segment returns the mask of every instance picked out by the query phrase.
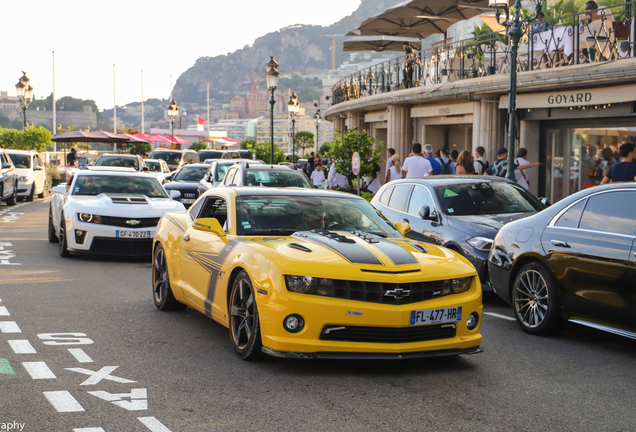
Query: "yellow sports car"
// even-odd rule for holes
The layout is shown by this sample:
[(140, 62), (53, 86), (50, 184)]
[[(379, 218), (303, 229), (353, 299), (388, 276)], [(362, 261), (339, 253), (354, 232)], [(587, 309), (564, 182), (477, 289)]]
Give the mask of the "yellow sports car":
[(166, 213), (159, 222), (154, 240), (153, 294), (156, 306), (162, 310), (178, 310), (188, 306), (228, 327), (231, 341), (240, 359), (254, 360), (264, 353), (278, 357), (307, 358), (348, 358), (392, 359), (480, 353), (482, 305), (481, 287), (475, 268), (462, 256), (444, 248), (412, 241), (402, 235), (409, 229), (406, 223), (393, 225), (365, 200), (351, 194), (321, 190), (238, 187), (234, 188), (215, 188), (202, 195), (188, 211)]

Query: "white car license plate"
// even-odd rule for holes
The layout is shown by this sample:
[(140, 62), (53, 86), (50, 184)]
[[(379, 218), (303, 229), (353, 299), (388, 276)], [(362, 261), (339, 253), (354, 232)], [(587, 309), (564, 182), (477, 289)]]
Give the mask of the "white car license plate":
[(180, 201), (184, 204), (191, 204), (195, 202), (195, 199), (183, 199)]
[(116, 237), (119, 238), (151, 238), (151, 232), (149, 231), (134, 231), (116, 230)]
[(462, 306), (458, 307), (411, 311), (410, 320), (410, 326), (452, 322), (461, 321), (462, 317)]

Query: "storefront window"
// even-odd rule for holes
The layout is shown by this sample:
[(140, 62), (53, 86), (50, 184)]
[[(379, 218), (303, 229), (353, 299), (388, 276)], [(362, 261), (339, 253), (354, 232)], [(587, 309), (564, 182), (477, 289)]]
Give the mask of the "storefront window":
[(547, 131), (547, 161), (546, 172), (548, 177), (546, 183), (548, 195), (553, 203), (567, 196), (591, 186), (599, 184), (611, 166), (620, 160), (618, 149), (621, 144), (628, 142), (636, 142), (636, 128), (618, 127), (614, 128), (564, 129)]

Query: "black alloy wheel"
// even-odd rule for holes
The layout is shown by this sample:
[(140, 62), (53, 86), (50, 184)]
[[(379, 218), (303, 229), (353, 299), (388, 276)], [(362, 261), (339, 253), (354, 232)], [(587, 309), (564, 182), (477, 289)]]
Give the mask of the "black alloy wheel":
[(60, 228), (58, 237), (59, 239), (59, 253), (61, 257), (69, 257), (70, 255), (67, 245), (67, 234), (65, 225), (65, 216), (62, 212), (60, 222)]
[(11, 197), (6, 200), (7, 205), (12, 206), (14, 206), (17, 202), (17, 189), (18, 187), (17, 182), (14, 186), (13, 193)]
[(239, 358), (249, 361), (257, 360), (262, 355), (262, 344), (258, 311), (255, 299), (255, 295), (251, 281), (248, 275), (245, 271), (241, 271), (235, 280), (232, 289), (230, 297), (230, 323), (229, 327), (230, 337)]
[(512, 290), (512, 300), (515, 317), (522, 329), (528, 333), (536, 335), (550, 335), (562, 330), (565, 322), (561, 316), (556, 281), (549, 271), (540, 263), (534, 262), (524, 266), (516, 277)]
[(48, 225), (48, 238), (49, 242), (54, 243), (58, 242), (59, 241), (57, 235), (56, 235), (54, 226), (52, 218), (52, 212), (50, 208), (49, 212)]
[(175, 299), (170, 285), (166, 255), (162, 245), (158, 244), (153, 255), (153, 275), (152, 279), (153, 291), (153, 297), (155, 305), (159, 310), (166, 311), (177, 311), (184, 310), (186, 306)]

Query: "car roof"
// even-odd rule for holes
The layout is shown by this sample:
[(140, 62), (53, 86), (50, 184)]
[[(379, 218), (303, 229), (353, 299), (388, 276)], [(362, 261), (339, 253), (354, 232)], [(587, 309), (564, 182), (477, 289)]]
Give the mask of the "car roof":
[[(287, 166), (279, 165), (271, 165), (262, 163), (260, 164), (255, 164), (252, 168), (251, 164), (249, 167), (250, 171), (253, 167), (254, 168), (257, 170), (272, 170), (277, 171), (275, 170), (286, 171), (297, 171)], [(239, 166), (244, 166), (244, 164), (239, 162), (235, 164)]]
[(260, 160), (256, 161), (249, 159), (245, 159), (235, 158), (233, 159), (215, 159), (213, 160), (218, 162), (217, 163), (229, 164), (231, 165), (237, 163), (246, 162), (252, 164), (262, 165), (265, 163), (264, 162)]
[(155, 176), (151, 175), (151, 174), (139, 172), (134, 170), (95, 170), (89, 169), (91, 170), (80, 170), (73, 173), (76, 175), (83, 176), (87, 175), (104, 176), (110, 176), (135, 177), (139, 177), (150, 178), (155, 179)]
[[(355, 200), (360, 200), (367, 201), (362, 198), (347, 192), (333, 191), (325, 189), (292, 188), (255, 187), (250, 187), (243, 186), (239, 187), (223, 187), (223, 190), (235, 191), (236, 196), (274, 196), (278, 195), (293, 196), (327, 197), (342, 198), (349, 198)], [(219, 187), (209, 191), (220, 190)]]
[(183, 166), (181, 169), (184, 169), (189, 167), (206, 168), (206, 169), (209, 168), (209, 164), (199, 163), (191, 163), (193, 164), (188, 164)]
[(384, 185), (385, 186), (403, 183), (416, 183), (433, 186), (434, 187), (439, 186), (454, 185), (468, 183), (485, 183), (498, 182), (513, 183), (513, 182), (505, 178), (495, 176), (481, 175), (437, 175), (431, 176), (396, 180)]
[(102, 157), (117, 157), (134, 158), (138, 158), (138, 155), (122, 154), (103, 154), (99, 156)]
[(146, 162), (159, 162), (159, 163), (163, 161), (164, 162), (166, 162), (161, 159), (151, 159), (147, 158), (149, 159), (143, 159), (145, 163)]
[(171, 149), (162, 148), (158, 148), (152, 151), (154, 152), (151, 153), (160, 152), (168, 151), (173, 152), (183, 152), (183, 150)]
[(23, 150), (7, 149), (3, 149), (5, 150), (7, 154), (32, 154), (37, 153), (35, 154), (39, 153), (33, 150)]

